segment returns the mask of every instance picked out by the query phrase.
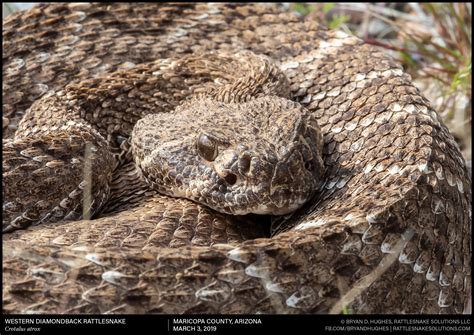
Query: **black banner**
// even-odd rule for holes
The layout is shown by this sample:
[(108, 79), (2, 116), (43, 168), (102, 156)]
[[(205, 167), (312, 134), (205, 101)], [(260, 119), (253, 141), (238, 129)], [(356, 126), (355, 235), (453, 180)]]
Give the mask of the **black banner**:
[(125, 315), (121, 316), (113, 315), (63, 315), (59, 316), (47, 315), (8, 315), (2, 317), (3, 323), (0, 334), (63, 334), (69, 330), (78, 330), (82, 332), (95, 331), (113, 332), (118, 330), (130, 333), (144, 328), (152, 330), (154, 334), (201, 333), (227, 333), (231, 331), (244, 331), (244, 335), (269, 331), (299, 331), (305, 329), (311, 330), (311, 333), (322, 333), (335, 334), (348, 333), (359, 334), (391, 332), (395, 334), (418, 333), (423, 334), (472, 333), (470, 315), (454, 316), (427, 316), (407, 315), (403, 316), (343, 315), (205, 315)]

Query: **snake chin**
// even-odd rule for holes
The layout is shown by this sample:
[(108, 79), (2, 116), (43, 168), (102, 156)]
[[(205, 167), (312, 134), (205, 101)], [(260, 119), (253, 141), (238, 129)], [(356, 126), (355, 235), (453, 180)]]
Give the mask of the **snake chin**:
[(273, 204), (275, 203), (267, 204), (257, 204), (253, 207), (248, 210), (241, 211), (237, 210), (232, 213), (235, 215), (245, 215), (249, 214), (268, 215), (283, 215), (288, 214), (300, 208), (304, 204), (308, 201), (308, 197), (302, 196), (296, 197), (294, 196), (290, 199), (285, 199), (284, 204)]

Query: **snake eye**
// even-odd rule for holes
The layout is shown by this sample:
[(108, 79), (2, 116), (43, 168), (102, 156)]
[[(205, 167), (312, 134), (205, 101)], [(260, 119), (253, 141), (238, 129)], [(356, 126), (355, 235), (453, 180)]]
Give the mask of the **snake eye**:
[(216, 141), (208, 136), (204, 134), (200, 134), (197, 140), (197, 148), (199, 155), (203, 158), (208, 161), (212, 161), (217, 157), (218, 153), (218, 146)]

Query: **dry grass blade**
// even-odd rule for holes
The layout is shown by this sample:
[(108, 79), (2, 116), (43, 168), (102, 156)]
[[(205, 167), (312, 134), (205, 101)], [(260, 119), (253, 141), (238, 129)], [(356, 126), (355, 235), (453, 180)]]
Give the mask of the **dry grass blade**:
[(329, 314), (340, 314), (349, 305), (366, 289), (382, 275), (398, 258), (405, 245), (407, 244), (414, 235), (414, 231), (408, 228), (394, 247), (391, 253), (386, 256), (372, 272), (362, 278), (352, 286), (352, 288), (342, 296), (340, 300), (335, 304), (333, 306), (329, 312)]
[(85, 147), (84, 162), (84, 177), (83, 200), (83, 216), (82, 216), (84, 220), (90, 220), (91, 216), (90, 209), (91, 211), (92, 194), (91, 196), (92, 180), (92, 173), (91, 168), (92, 170), (91, 153), (91, 143), (87, 142)]

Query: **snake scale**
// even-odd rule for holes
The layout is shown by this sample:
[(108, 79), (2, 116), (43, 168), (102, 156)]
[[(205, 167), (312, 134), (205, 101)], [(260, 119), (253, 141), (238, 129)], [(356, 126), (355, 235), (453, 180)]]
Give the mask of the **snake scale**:
[[(43, 4), (7, 17), (3, 26), (3, 311), (12, 313), (339, 313), (346, 304), (353, 313), (462, 313), (469, 308), (471, 284), (471, 179), (456, 143), (444, 123), (397, 63), (378, 49), (340, 31), (329, 30), (270, 4), (83, 4)], [(176, 188), (187, 183), (206, 189), (206, 180), (188, 182), (188, 178), (200, 170), (219, 181), (204, 201), (217, 201), (240, 184), (245, 173), (256, 178), (250, 194), (218, 211), (189, 200), (169, 197), (156, 178), (156, 163), (180, 167), (180, 176), (162, 173)], [(188, 151), (195, 147), (179, 127), (209, 130), (200, 135), (198, 149), (208, 168), (184, 168), (182, 161), (162, 160), (185, 144)], [(232, 131), (237, 142), (253, 133), (264, 134), (254, 145), (242, 144), (231, 150), (225, 138), (233, 119), (242, 114), (247, 125)], [(158, 151), (149, 146), (164, 133), (174, 137)], [(245, 215), (240, 205), (253, 202), (255, 214), (282, 213), (278, 216)], [(205, 194), (180, 189), (177, 194), (201, 201)], [(268, 146), (265, 163), (252, 160), (261, 146)], [(88, 206), (81, 199), (87, 184), (92, 186)], [(267, 107), (274, 111), (253, 125)], [(80, 220), (87, 210), (94, 220)], [(270, 192), (278, 200), (264, 201)], [(269, 172), (270, 163), (282, 167)], [(214, 113), (210, 125), (205, 113)], [(91, 180), (83, 181), (86, 168)]]

